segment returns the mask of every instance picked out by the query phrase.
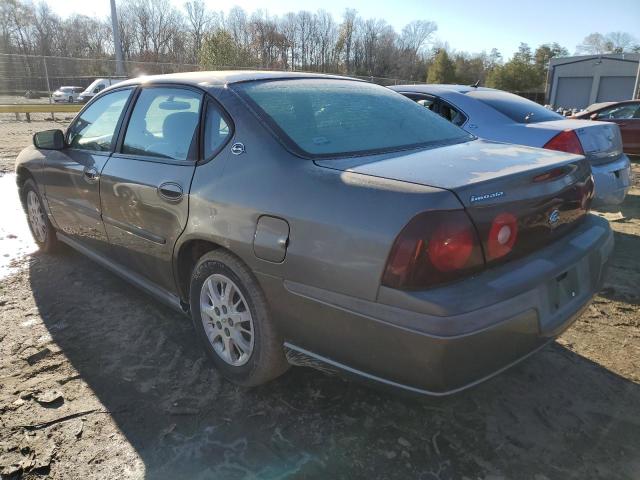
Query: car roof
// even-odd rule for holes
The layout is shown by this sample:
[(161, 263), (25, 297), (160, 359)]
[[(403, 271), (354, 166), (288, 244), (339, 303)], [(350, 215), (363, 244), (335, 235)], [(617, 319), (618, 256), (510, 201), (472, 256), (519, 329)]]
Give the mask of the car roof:
[(634, 100), (628, 100), (616, 102), (605, 102), (593, 104), (589, 106), (586, 110), (589, 111), (599, 110), (600, 109), (617, 105), (621, 105), (634, 104), (640, 103), (640, 99), (636, 99)]
[(242, 70), (229, 70), (227, 71), (200, 71), (138, 77), (118, 83), (118, 87), (129, 85), (164, 83), (169, 83), (184, 84), (196, 86), (203, 88), (227, 85), (242, 82), (262, 80), (291, 79), (307, 78), (330, 79), (339, 79), (357, 81), (362, 81), (355, 78), (333, 75), (298, 72), (266, 71)]
[(389, 87), (394, 90), (406, 92), (427, 93), (435, 93), (455, 92), (464, 94), (473, 91), (495, 91), (495, 89), (484, 87), (475, 87), (467, 85), (451, 84), (421, 84), (413, 85), (410, 84), (406, 85), (396, 85)]

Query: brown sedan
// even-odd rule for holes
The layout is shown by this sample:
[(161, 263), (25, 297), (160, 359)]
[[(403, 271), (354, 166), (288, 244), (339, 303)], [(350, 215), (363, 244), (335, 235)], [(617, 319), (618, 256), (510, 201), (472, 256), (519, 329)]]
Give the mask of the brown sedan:
[(629, 100), (631, 101), (613, 102), (609, 102), (593, 105), (586, 110), (571, 117), (578, 119), (588, 119), (615, 123), (619, 126), (622, 136), (624, 153), (640, 155), (640, 100)]

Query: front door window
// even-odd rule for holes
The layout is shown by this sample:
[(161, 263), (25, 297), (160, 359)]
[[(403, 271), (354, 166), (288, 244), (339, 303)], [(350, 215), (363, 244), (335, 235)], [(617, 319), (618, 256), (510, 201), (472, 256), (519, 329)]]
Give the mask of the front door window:
[(115, 130), (132, 90), (126, 89), (109, 93), (98, 99), (85, 109), (69, 128), (67, 132), (67, 143), (72, 148), (91, 151), (111, 151)]

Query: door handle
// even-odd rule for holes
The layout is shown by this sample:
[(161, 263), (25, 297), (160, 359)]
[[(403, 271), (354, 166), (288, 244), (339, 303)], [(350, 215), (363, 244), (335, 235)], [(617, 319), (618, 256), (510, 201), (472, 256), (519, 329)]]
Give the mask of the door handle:
[(83, 171), (83, 178), (89, 183), (96, 183), (99, 179), (99, 175), (95, 167), (85, 167)]
[(161, 184), (158, 188), (158, 192), (159, 196), (165, 200), (172, 202), (176, 202), (181, 200), (183, 196), (183, 191), (182, 187), (178, 184), (174, 182), (166, 182)]

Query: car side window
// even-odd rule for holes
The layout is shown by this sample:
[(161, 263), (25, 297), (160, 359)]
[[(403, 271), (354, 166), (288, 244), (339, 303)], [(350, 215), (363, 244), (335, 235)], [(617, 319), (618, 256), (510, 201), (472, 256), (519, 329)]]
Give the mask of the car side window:
[(231, 134), (229, 125), (226, 120), (220, 109), (213, 101), (208, 101), (205, 120), (204, 145), (204, 158), (209, 158), (215, 154), (225, 143)]
[(459, 126), (463, 125), (466, 122), (467, 118), (465, 115), (456, 108), (449, 104), (445, 102), (440, 100), (439, 105), (438, 113), (444, 118), (456, 125)]
[(156, 157), (180, 161), (195, 159), (196, 134), (199, 121), (199, 113), (202, 100), (202, 94), (187, 89), (168, 87), (149, 87), (142, 90), (135, 104), (126, 132), (121, 153)]
[(434, 108), (435, 103), (435, 99), (431, 98), (424, 98), (417, 100), (416, 103), (422, 106), (431, 110), (435, 109)]
[(69, 128), (67, 132), (67, 143), (72, 148), (93, 151), (110, 151), (116, 127), (133, 89), (126, 89), (108, 93), (90, 104), (79, 116)]
[(598, 118), (605, 119), (629, 119), (633, 118), (636, 113), (640, 108), (638, 105), (632, 104), (626, 105), (619, 105), (602, 110), (598, 115)]

